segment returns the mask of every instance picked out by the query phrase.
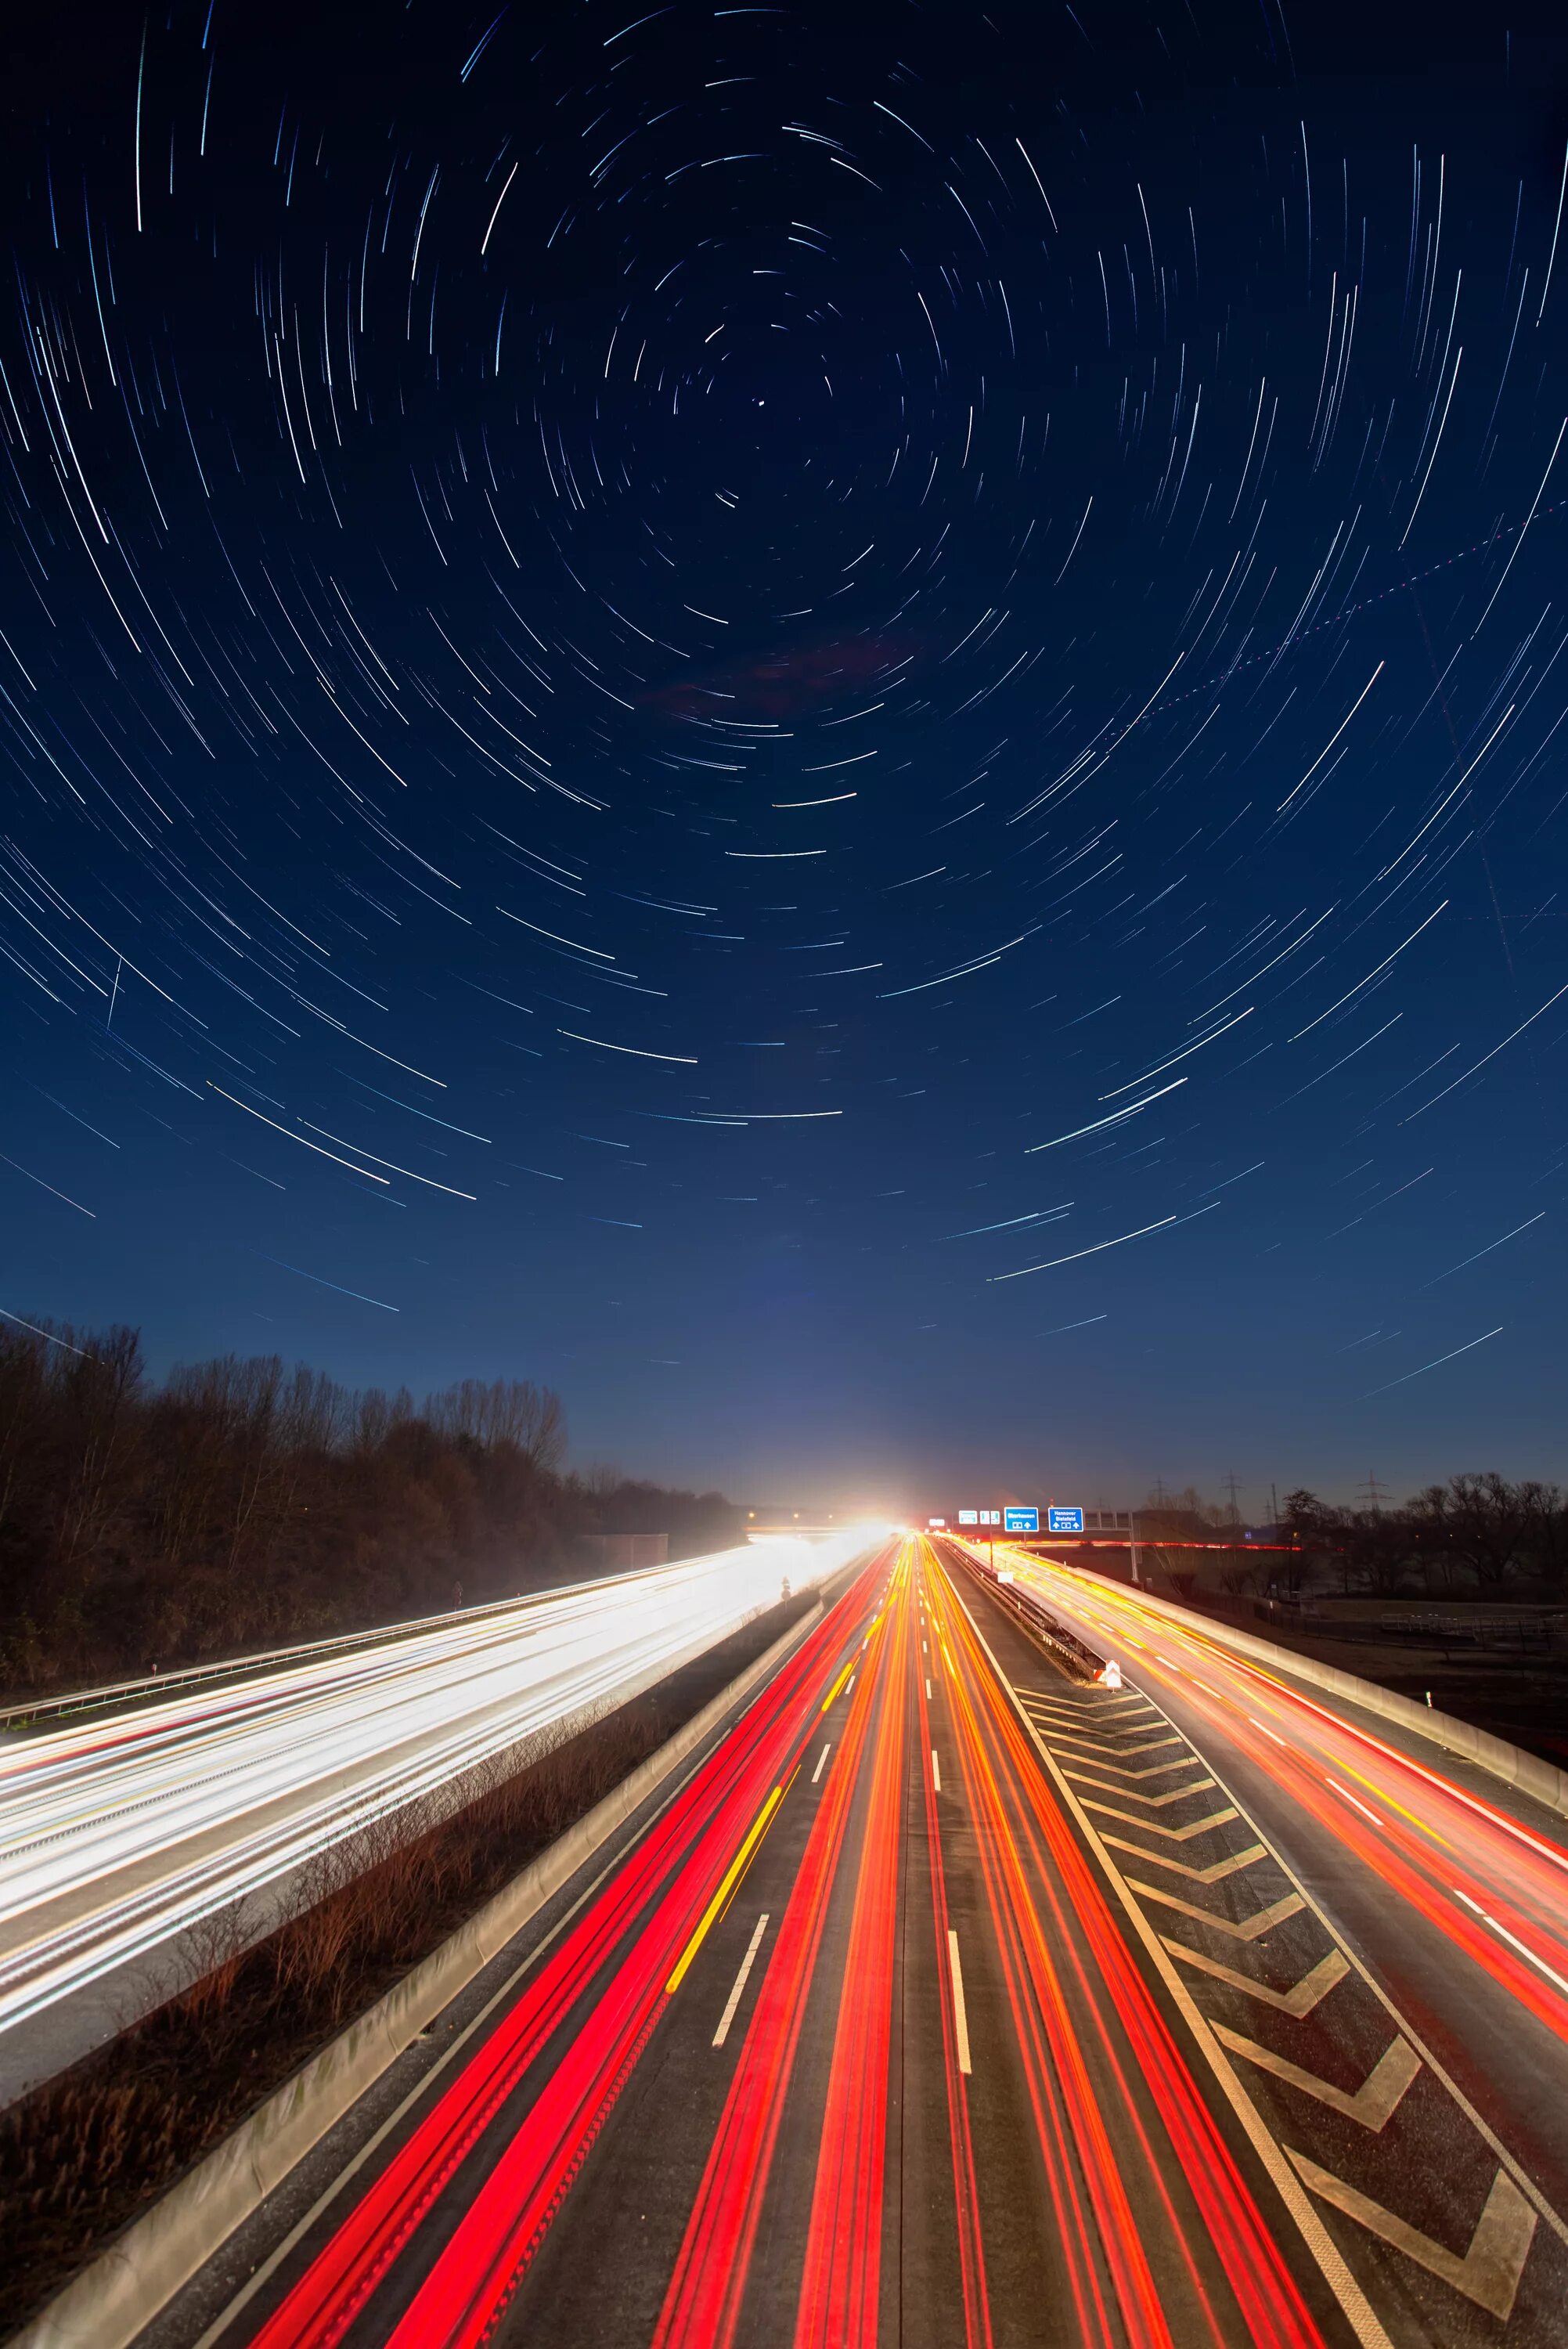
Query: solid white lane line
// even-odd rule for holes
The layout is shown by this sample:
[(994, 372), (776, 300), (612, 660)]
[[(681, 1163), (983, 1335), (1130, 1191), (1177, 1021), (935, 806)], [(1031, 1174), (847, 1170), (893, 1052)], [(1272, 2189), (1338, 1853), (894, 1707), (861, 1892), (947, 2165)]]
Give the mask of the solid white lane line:
[(712, 2043), (715, 2047), (722, 2046), (725, 2043), (736, 2011), (744, 1990), (763, 1935), (769, 1920), (768, 1911), (759, 1915), (749, 1944), (736, 1978)]
[(941, 1793), (941, 1776), (939, 1761), (936, 1749), (933, 1748), (931, 1752), (931, 1759), (934, 1786), (936, 1792)]
[(810, 1782), (813, 1785), (818, 1783), (830, 1751), (830, 1744), (825, 1744), (823, 1747)]
[(961, 1963), (956, 1931), (950, 1928), (947, 1932), (958, 2064), (960, 2071), (966, 2075), (972, 2074), (972, 2067)]

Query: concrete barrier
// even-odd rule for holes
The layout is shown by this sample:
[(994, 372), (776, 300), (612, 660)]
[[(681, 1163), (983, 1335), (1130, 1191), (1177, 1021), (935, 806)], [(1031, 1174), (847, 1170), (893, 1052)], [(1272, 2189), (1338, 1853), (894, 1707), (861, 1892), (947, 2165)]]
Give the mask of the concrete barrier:
[(1139, 1589), (1138, 1599), (1186, 1629), (1200, 1628), (1203, 1635), (1270, 1670), (1307, 1682), (1396, 1724), (1499, 1778), (1561, 1816), (1568, 1818), (1568, 1773), (1486, 1731), (1343, 1670), (1222, 1623)]
[(1078, 1682), (1093, 1682), (1103, 1669), (1105, 1659), (1052, 1616), (1030, 1586), (1018, 1583), (1011, 1574), (981, 1563), (967, 1548), (959, 1553), (975, 1580), (998, 1606), (1010, 1615), (1032, 1643), (1048, 1654), (1057, 1666)]
[(651, 1793), (696, 1748), (732, 1707), (772, 1673), (823, 1614), (821, 1600), (490, 1901), (276, 2092), (70, 2282), (42, 2311), (12, 2337), (7, 2349), (125, 2349), (371, 2085)]

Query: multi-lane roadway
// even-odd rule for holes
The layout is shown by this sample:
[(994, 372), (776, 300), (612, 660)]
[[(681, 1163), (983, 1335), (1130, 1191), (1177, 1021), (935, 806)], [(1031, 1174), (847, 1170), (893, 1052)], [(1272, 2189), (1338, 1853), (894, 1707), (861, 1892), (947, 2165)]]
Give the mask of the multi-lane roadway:
[(1018, 1558), (1084, 1643), (1121, 1664), (1120, 1689), (1061, 1672), (992, 1598), (975, 1554), (911, 1535), (888, 1545), (750, 1703), (528, 1930), (494, 1978), (440, 2022), (418, 2057), (160, 2323), (160, 2349), (323, 2349), (334, 2343), (436, 2349), (549, 2341), (552, 2349), (1033, 2344), (1102, 2349), (1560, 2344), (1567, 2337), (1568, 1971), (1562, 1944), (1568, 1859), (1548, 1820), (1473, 1789), (1233, 1660), (1104, 1584)]
[(273, 1920), (294, 1870), (366, 1826), (449, 1795), (477, 1766), (623, 1703), (780, 1598), (825, 1579), (868, 1546), (861, 1527), (815, 1540), (780, 1540), (435, 1619), (377, 1640), (334, 1643), (257, 1660), (243, 1678), (189, 1684), (130, 1711), (84, 1709), (64, 1724), (0, 1741), (0, 2087), (11, 2094), (102, 2037), (111, 2013), (150, 2002), (181, 1974), (181, 1938), (204, 1919), (245, 1904), (253, 1933)]

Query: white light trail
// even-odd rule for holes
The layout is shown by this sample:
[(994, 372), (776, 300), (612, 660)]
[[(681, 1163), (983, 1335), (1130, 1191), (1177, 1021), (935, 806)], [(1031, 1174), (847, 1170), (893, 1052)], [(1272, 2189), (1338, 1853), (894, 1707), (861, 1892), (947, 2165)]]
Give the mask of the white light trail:
[(819, 1540), (786, 1537), (655, 1569), (552, 1591), (503, 1607), (433, 1618), (408, 1631), (106, 1717), (101, 1713), (0, 1746), (0, 2032), (154, 1951), (206, 1916), (272, 1889), (304, 1862), (424, 1797), (450, 1797), (466, 1773), (547, 1733), (579, 1726), (624, 1703), (779, 1599), (783, 1580), (796, 1592), (821, 1582), (866, 1549), (881, 1530), (860, 1526)]

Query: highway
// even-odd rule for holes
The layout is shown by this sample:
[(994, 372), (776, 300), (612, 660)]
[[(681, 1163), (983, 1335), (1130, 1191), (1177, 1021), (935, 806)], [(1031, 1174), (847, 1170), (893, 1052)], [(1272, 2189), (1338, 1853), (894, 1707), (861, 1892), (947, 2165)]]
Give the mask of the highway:
[[(1123, 1663), (1122, 1689), (1068, 1676), (1001, 1609), (961, 1546), (908, 1535), (886, 1546), (739, 1716), (507, 1952), (505, 1975), (436, 2025), (414, 2075), (339, 2136), (155, 2329), (159, 2349), (326, 2349), (326, 2344), (647, 2344), (647, 2349), (1028, 2344), (1099, 2349), (1562, 2344), (1568, 2305), (1568, 2234), (1558, 2214), (1568, 2146), (1568, 2064), (1550, 1978), (1509, 1944), (1562, 1933), (1563, 1851), (1547, 1832), (1400, 1758), (1370, 1757), (1342, 1722), (1302, 1717), (1111, 1588), (1018, 1558), (1085, 1640)], [(1433, 1917), (1445, 1871), (1494, 1923)], [(1418, 1865), (1374, 1811), (1400, 1800)]]
[(491, 1757), (627, 1701), (779, 1599), (785, 1580), (799, 1590), (832, 1575), (868, 1544), (864, 1528), (812, 1541), (774, 1540), (641, 1573), (573, 1586), (505, 1607), (457, 1612), (379, 1639), (308, 1651), (240, 1680), (181, 1689), (170, 1698), (0, 1742), (0, 2075), (13, 2080), (50, 2040), (39, 2019), (72, 2000), (74, 2028), (87, 1992), (101, 1984), (100, 2000), (120, 1997), (130, 1968), (164, 1956), (201, 1919), (248, 1898), (263, 1917), (294, 1869), (371, 1823), (445, 1792)]
[(1237, 1655), (1196, 1619), (1100, 1577), (998, 1545), (997, 1564), (1038, 1593), (1057, 1620), (1120, 1666), (1212, 1769), (1287, 1868), (1302, 1895), (1332, 1918), (1353, 1960), (1402, 2001), (1482, 2129), (1514, 2156), (1556, 2211), (1568, 2199), (1568, 1827), (1496, 1781), (1387, 1724)]

